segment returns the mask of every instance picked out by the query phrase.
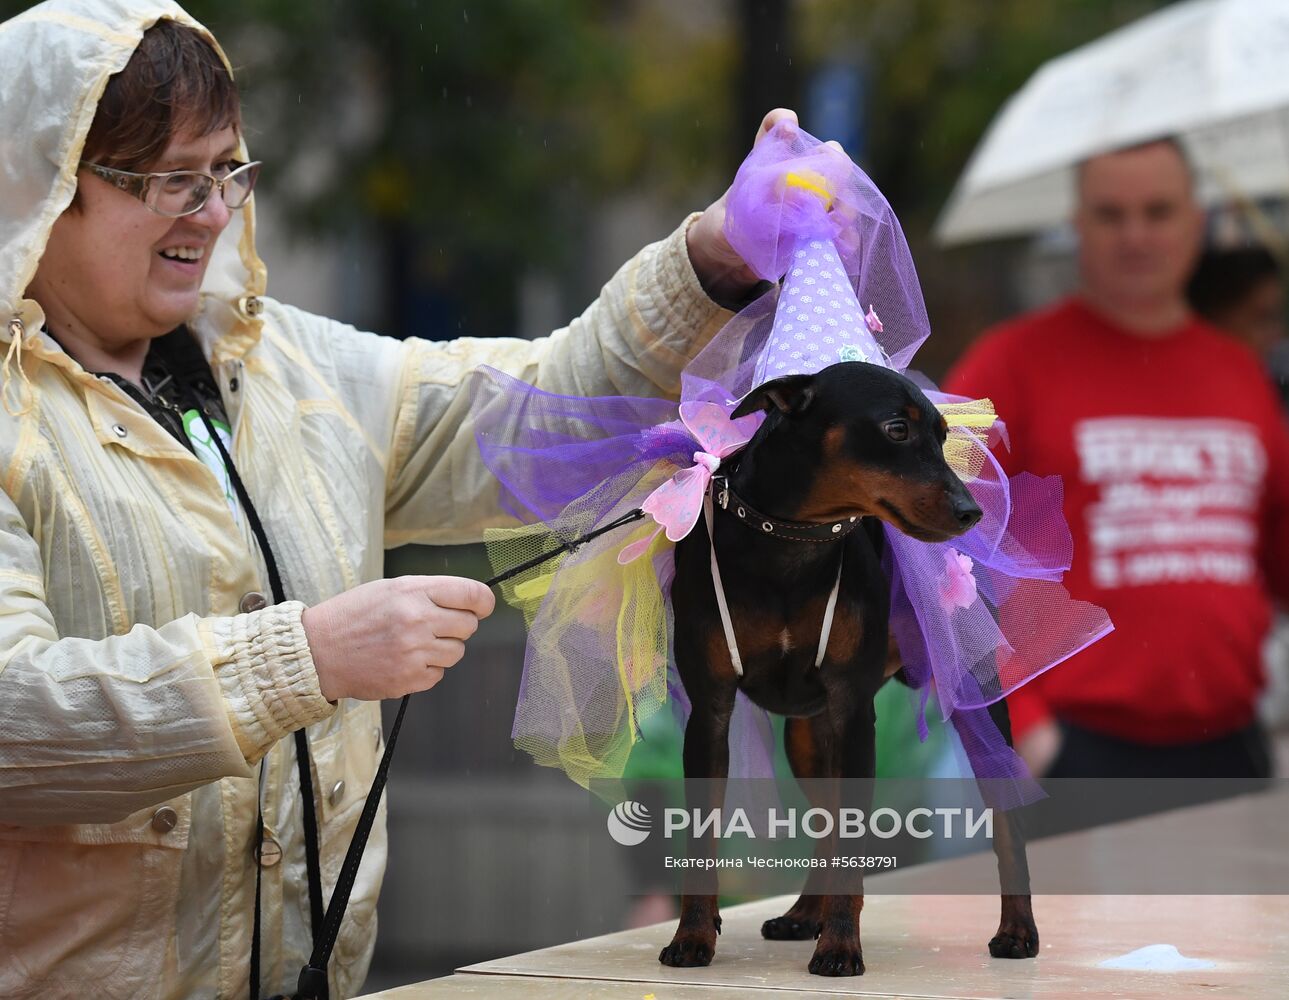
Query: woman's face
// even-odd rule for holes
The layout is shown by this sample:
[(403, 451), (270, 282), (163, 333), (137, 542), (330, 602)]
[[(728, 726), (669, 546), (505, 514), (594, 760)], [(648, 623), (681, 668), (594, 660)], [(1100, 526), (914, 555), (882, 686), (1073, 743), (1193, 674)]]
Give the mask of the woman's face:
[[(69, 207), (56, 222), (28, 294), (40, 303), (56, 336), (60, 330), (96, 340), (106, 349), (165, 334), (191, 317), (197, 310), (201, 285), (216, 241), (232, 216), (216, 190), (198, 213), (170, 219), (152, 212), (141, 200), (82, 168), (78, 176), (78, 204)], [(186, 169), (222, 176), (237, 153), (237, 136), (233, 126), (205, 136), (180, 135), (172, 139), (159, 161), (147, 167), (150, 173)]]

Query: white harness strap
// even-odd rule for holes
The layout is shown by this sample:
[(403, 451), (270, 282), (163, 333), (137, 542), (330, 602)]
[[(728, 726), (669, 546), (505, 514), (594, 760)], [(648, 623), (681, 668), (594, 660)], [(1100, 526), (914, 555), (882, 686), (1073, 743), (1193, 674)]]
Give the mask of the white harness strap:
[(704, 513), (711, 549), (710, 565), (718, 607), (734, 671), (739, 677), (743, 676), (743, 669), (721, 579), (714, 542), (714, 522), (711, 492), (710, 487), (704, 497)]
[(842, 560), (839, 560), (838, 573), (827, 602), (819, 644), (815, 661), (815, 667), (820, 668), (824, 660), (834, 618), (835, 607), (838, 599), (841, 574), (841, 566)]
[[(718, 609), (730, 654), (732, 665), (737, 676), (743, 676), (744, 671), (738, 650), (733, 626), (722, 584), (714, 542), (714, 517), (710, 487), (704, 498), (704, 513), (711, 549), (710, 565)], [(837, 576), (827, 601), (815, 663), (818, 669), (824, 661), (834, 619), (842, 569), (842, 560), (839, 560)]]

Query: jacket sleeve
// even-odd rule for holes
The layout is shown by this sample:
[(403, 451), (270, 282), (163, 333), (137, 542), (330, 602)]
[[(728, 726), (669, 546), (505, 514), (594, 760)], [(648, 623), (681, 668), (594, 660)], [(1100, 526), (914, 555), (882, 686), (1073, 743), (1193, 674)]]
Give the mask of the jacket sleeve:
[(732, 315), (704, 294), (688, 258), (685, 235), (694, 215), (667, 238), (644, 249), (616, 273), (593, 304), (567, 327), (539, 340), (461, 339), (451, 342), (405, 341), (394, 402), (388, 463), (385, 544), (390, 547), (411, 542), (449, 544), (479, 540), (484, 527), (508, 522), (496, 505), (497, 485), (480, 460), (471, 425), (471, 399), (462, 382), (467, 372), (481, 365), (490, 365), (553, 393), (571, 395), (677, 396), (681, 370)]
[(112, 823), (139, 810), (225, 776), (251, 776), (253, 764), (282, 736), (328, 715), (335, 708), (322, 697), (300, 621), (303, 605), (289, 603), (230, 618), (185, 617), (156, 628), (136, 626), (127, 633), (98, 640), (59, 636), (45, 599), (40, 552), (9, 495), (0, 490), (0, 824)]

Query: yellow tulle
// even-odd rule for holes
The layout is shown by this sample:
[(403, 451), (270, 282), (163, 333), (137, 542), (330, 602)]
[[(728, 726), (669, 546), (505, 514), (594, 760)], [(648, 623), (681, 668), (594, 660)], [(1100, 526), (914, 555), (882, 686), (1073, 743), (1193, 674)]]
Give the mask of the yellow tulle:
[(985, 461), (988, 448), (989, 433), (998, 419), (992, 401), (986, 398), (959, 403), (940, 403), (938, 408), (948, 425), (949, 433), (943, 448), (944, 457), (952, 470), (966, 483), (978, 478)]
[[(617, 553), (637, 532), (615, 532), (501, 585), (503, 597), (523, 612), (529, 635), (523, 696), (517, 709), (513, 735), (515, 744), (542, 765), (559, 767), (581, 786), (621, 777), (643, 721), (667, 702), (667, 661), (670, 618), (653, 559), (669, 542), (660, 535), (644, 556), (623, 567), (617, 561)], [(493, 566), (501, 570), (556, 547), (557, 541), (545, 528), (489, 530), (485, 539)], [(651, 521), (636, 530), (652, 531)]]
[(822, 175), (812, 170), (803, 170), (787, 173), (784, 177), (784, 186), (807, 191), (819, 197), (824, 203), (826, 209), (832, 209), (834, 193), (828, 180)]

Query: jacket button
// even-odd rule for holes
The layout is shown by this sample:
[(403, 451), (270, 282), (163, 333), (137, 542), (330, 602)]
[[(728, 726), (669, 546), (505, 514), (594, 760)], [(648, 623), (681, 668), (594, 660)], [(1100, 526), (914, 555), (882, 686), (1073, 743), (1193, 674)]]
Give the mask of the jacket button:
[(270, 868), (276, 866), (282, 859), (282, 850), (278, 843), (270, 838), (265, 838), (259, 849), (257, 861), (262, 868)]
[(262, 300), (258, 296), (252, 295), (244, 295), (238, 301), (238, 305), (242, 313), (248, 317), (254, 318), (262, 314), (264, 307)]
[(339, 780), (333, 786), (329, 794), (329, 801), (332, 806), (336, 806), (343, 798), (346, 786), (344, 780)]
[(172, 807), (164, 806), (155, 811), (151, 820), (151, 827), (155, 832), (163, 834), (173, 831), (178, 821), (178, 815)]
[(264, 594), (252, 590), (243, 596), (239, 604), (239, 609), (241, 613), (252, 613), (263, 609), (268, 606), (268, 602)]

